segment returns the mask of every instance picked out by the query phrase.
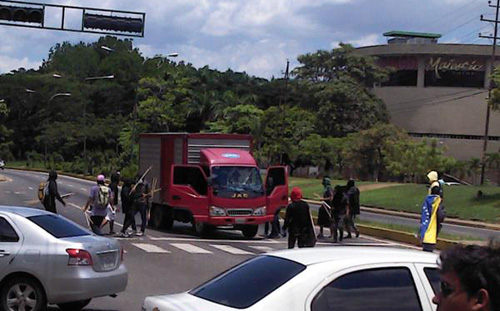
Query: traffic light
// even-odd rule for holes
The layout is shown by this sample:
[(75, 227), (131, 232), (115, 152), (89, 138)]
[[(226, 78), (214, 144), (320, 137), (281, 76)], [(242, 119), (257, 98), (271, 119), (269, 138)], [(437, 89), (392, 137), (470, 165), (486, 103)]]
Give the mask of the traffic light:
[(44, 18), (44, 8), (23, 7), (13, 6), (0, 5), (0, 21), (2, 20), (18, 22), (33, 23), (43, 24)]
[(134, 18), (111, 16), (107, 16), (101, 15), (84, 13), (83, 24), (84, 28), (91, 29), (96, 29), (116, 31), (136, 33), (142, 33), (144, 28), (144, 22), (142, 18)]

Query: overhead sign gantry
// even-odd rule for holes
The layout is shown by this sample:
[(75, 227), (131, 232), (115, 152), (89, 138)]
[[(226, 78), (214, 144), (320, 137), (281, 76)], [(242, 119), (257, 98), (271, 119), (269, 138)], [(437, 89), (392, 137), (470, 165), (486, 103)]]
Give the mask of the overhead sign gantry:
[[(0, 25), (43, 29), (65, 31), (90, 33), (105, 34), (133, 37), (144, 37), (145, 13), (128, 11), (114, 10), (75, 6), (26, 2), (7, 0), (0, 0)], [(66, 13), (70, 10), (81, 13), (81, 22), (79, 27), (73, 28), (69, 27), (65, 22)], [(62, 14), (54, 14), (53, 18), (60, 18), (59, 27), (47, 25), (47, 9), (50, 8), (60, 10)]]

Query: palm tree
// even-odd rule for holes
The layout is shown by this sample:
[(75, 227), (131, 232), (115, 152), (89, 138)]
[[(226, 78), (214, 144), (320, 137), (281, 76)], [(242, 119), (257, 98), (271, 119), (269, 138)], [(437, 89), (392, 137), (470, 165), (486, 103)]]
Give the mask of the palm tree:
[(467, 163), (467, 171), (468, 175), (473, 177), (473, 184), (476, 184), (477, 175), (480, 173), (481, 167), (481, 160), (478, 158), (471, 158)]
[(488, 168), (491, 169), (493, 169), (495, 172), (496, 178), (496, 182), (498, 186), (500, 183), (500, 153), (498, 152), (494, 153), (487, 153), (486, 156), (486, 163), (488, 164)]

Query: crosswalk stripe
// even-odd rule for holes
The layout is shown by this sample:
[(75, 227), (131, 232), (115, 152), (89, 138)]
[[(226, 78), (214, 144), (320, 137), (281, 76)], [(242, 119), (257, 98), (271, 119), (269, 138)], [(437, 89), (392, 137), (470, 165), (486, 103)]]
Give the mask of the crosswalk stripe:
[(240, 249), (227, 245), (211, 245), (213, 244), (209, 245), (220, 250), (233, 254), (252, 255), (255, 253), (250, 252)]
[(169, 245), (171, 245), (182, 250), (190, 253), (205, 254), (212, 254), (212, 252), (204, 249), (200, 247), (189, 244), (181, 243), (172, 243)]
[(149, 253), (170, 253), (170, 251), (164, 249), (157, 246), (151, 244), (141, 243), (130, 243), (133, 245)]
[(259, 251), (268, 252), (270, 252), (276, 250), (272, 248), (267, 246), (249, 246), (249, 247), (259, 250)]
[(258, 240), (260, 239), (252, 240), (232, 240), (210, 239), (191, 238), (175, 237), (152, 237), (151, 235), (150, 239), (154, 241), (172, 241), (195, 242), (208, 242), (231, 243), (241, 243), (246, 244), (251, 243), (274, 244), (287, 243), (286, 241), (274, 240), (263, 240), (265, 239)]

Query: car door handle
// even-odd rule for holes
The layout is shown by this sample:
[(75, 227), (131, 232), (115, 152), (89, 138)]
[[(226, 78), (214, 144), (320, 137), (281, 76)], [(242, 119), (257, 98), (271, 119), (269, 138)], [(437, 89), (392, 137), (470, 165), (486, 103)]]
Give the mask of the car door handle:
[(8, 252), (6, 252), (2, 250), (0, 250), (0, 257), (5, 257), (10, 255), (10, 253)]
[(176, 195), (175, 195), (171, 198), (174, 200), (181, 200), (181, 197)]

